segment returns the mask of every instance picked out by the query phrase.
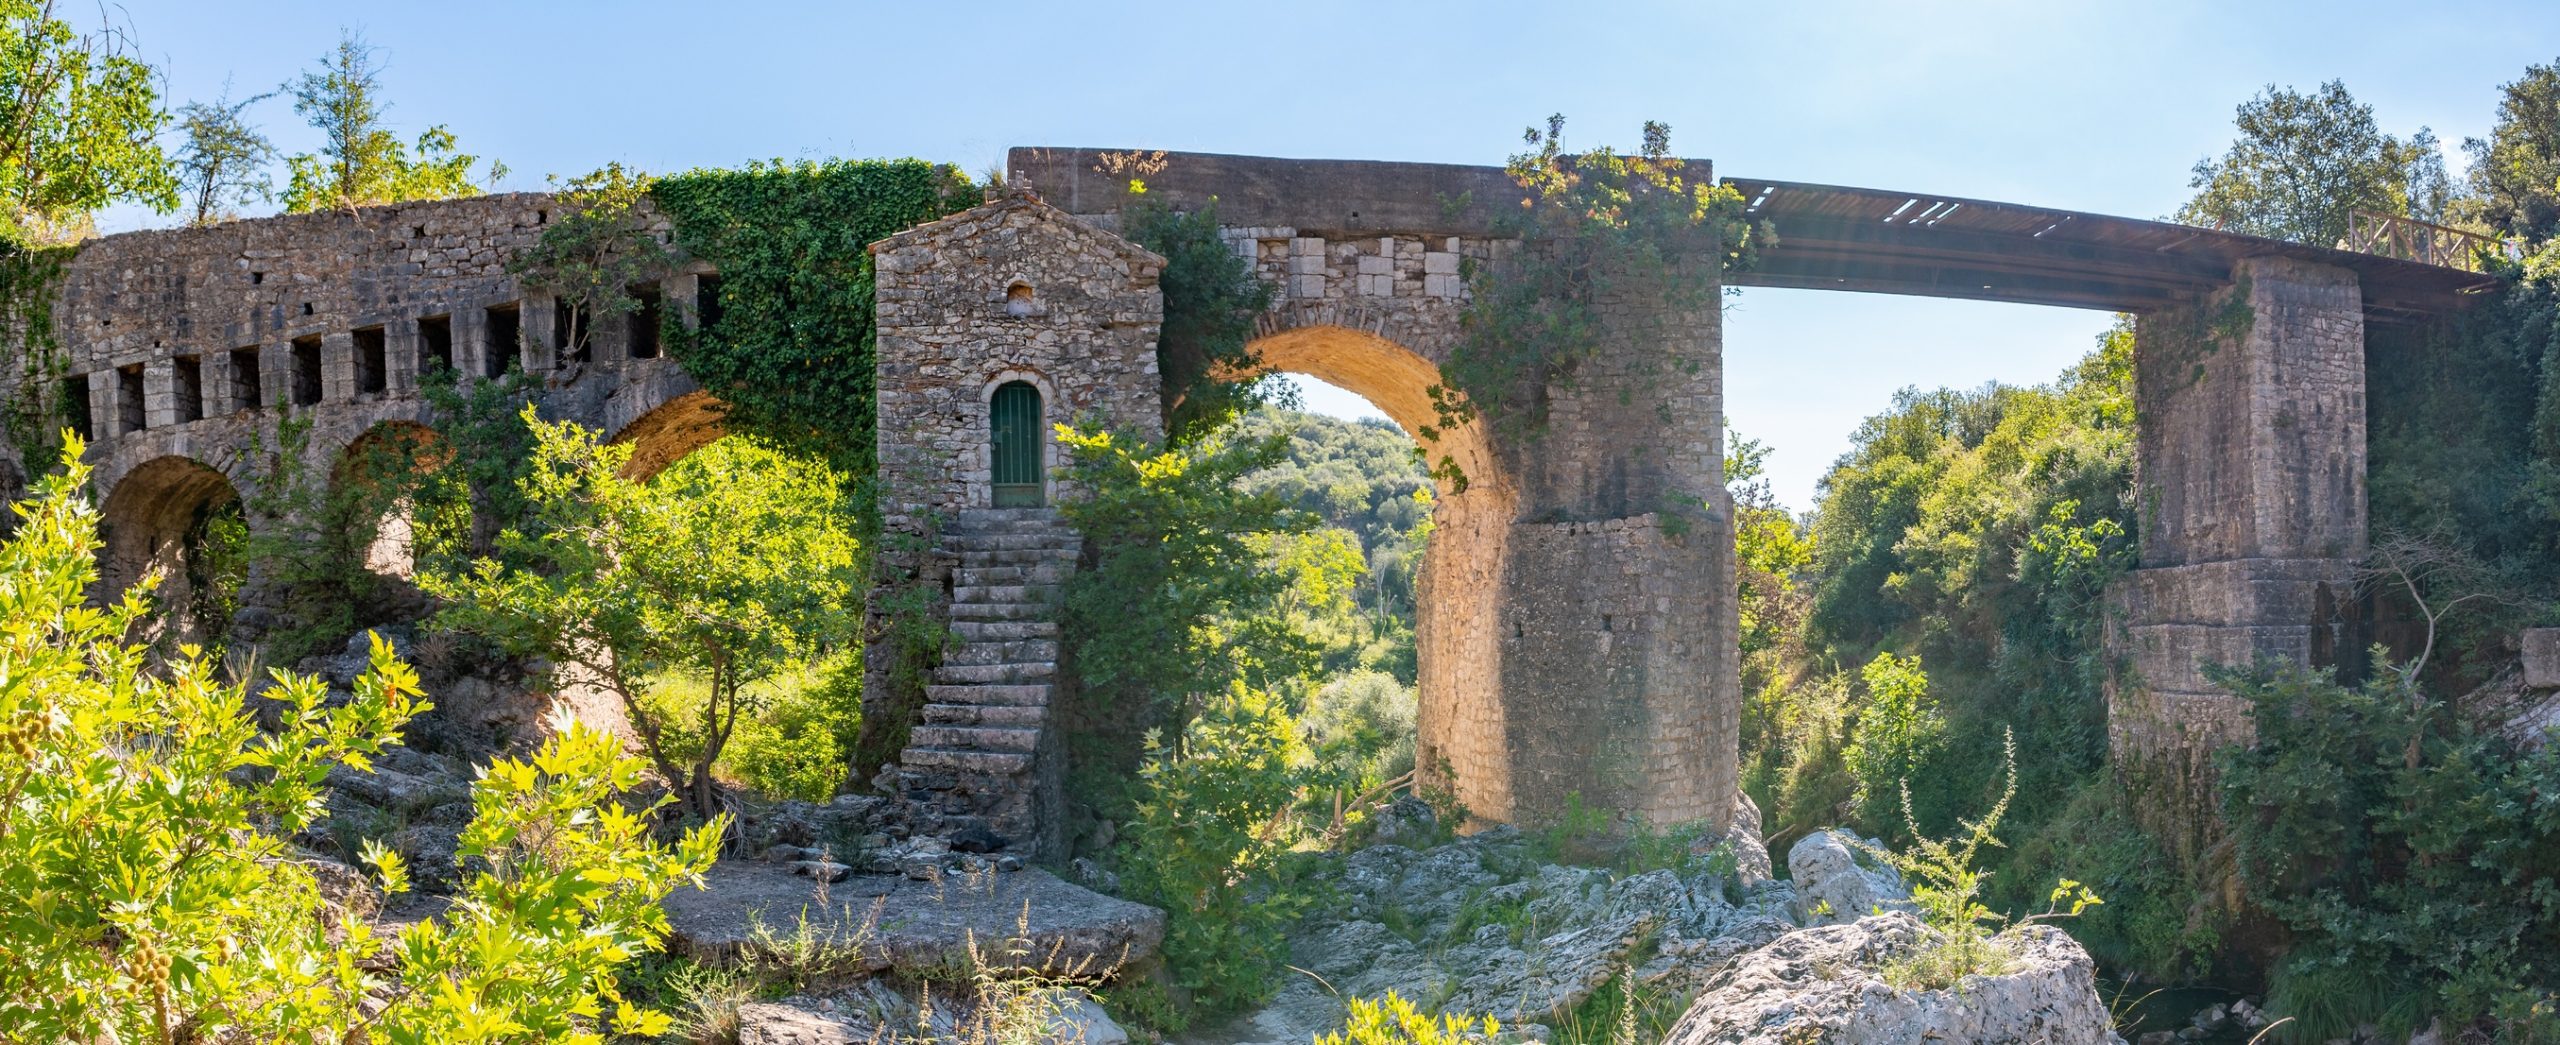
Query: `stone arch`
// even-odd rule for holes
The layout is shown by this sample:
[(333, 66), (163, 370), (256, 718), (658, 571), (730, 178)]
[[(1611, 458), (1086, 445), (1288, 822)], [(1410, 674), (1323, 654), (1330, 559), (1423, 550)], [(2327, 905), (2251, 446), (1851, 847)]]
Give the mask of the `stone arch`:
[(685, 456), (725, 436), (724, 404), (708, 393), (697, 390), (678, 395), (640, 414), (611, 435), (611, 442), (632, 444), (634, 450), (623, 470), (627, 478), (646, 481)]
[[(1454, 788), (1468, 808), (1501, 816), (1514, 808), (1505, 706), (1493, 696), (1501, 689), (1500, 601), (1506, 550), (1518, 502), (1518, 484), (1501, 465), (1487, 434), (1477, 422), (1441, 429), (1428, 389), (1442, 381), (1437, 364), (1412, 348), (1367, 329), (1330, 323), (1283, 327), (1272, 325), (1249, 347), (1263, 370), (1305, 373), (1365, 397), (1407, 432), (1436, 463), (1445, 456), (1466, 480), (1437, 479), (1433, 532), (1417, 581), (1417, 767), (1433, 785)], [(1417, 433), (1434, 428), (1437, 438), (1424, 441)]]
[(155, 596), (161, 608), (145, 637), (201, 642), (218, 638), (228, 619), (214, 620), (212, 604), (199, 605), (199, 598), (213, 595), (203, 588), (208, 527), (226, 513), (239, 517), (241, 493), (227, 474), (195, 458), (172, 454), (152, 458), (123, 471), (100, 504), (102, 546), (98, 579), (92, 590), (93, 599), (110, 603), (150, 576), (161, 578)]
[[(366, 490), (349, 491), (353, 496), (342, 496), (341, 503), (351, 517), (342, 520), (349, 526), (370, 528), (370, 538), (359, 552), (361, 566), (376, 574), (407, 581), (414, 575), (417, 506), (399, 481), (412, 474), (430, 472), (449, 464), (452, 454), (441, 431), (414, 420), (398, 419), (376, 422), (340, 448), (330, 474), (332, 489), (344, 490), (353, 483), (400, 493), (387, 499), (370, 496)], [(359, 517), (370, 511), (372, 519)]]

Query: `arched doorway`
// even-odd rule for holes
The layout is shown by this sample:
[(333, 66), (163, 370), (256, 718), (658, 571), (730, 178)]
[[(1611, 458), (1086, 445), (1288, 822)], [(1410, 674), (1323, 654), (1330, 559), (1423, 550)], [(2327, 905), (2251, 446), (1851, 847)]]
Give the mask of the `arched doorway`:
[(141, 638), (210, 644), (221, 639), (238, 607), (239, 594), (246, 579), (248, 533), (238, 491), (225, 474), (192, 458), (172, 455), (146, 461), (121, 477), (102, 503), (100, 577), (91, 595), (100, 602), (111, 602), (150, 576), (161, 578), (154, 595), (159, 610)]
[(1039, 390), (1029, 382), (1016, 380), (999, 385), (993, 391), (990, 403), (990, 466), (993, 508), (1036, 508), (1046, 505), (1045, 433), (1044, 406)]

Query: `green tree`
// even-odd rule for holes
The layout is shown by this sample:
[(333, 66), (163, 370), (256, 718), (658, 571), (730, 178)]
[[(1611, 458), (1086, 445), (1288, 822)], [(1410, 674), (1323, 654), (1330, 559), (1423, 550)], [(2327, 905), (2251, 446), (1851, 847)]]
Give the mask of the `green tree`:
[(226, 87), (224, 94), (212, 103), (192, 102), (179, 108), (180, 126), (187, 138), (175, 161), (186, 197), (190, 225), (203, 226), (236, 217), (239, 206), (273, 198), (272, 183), (265, 170), (277, 153), (271, 142), (246, 120), (245, 109), (272, 96), (264, 94), (233, 102)]
[(508, 260), (509, 271), (533, 286), (554, 293), (566, 306), (567, 329), (562, 332), (563, 352), (572, 358), (585, 358), (596, 326), (611, 317), (629, 315), (641, 307), (632, 290), (645, 282), (652, 282), (671, 267), (672, 256), (652, 233), (644, 207), (655, 179), (644, 173), (627, 169), (617, 162), (568, 182), (553, 194), (559, 209), (534, 246)]
[[(77, 437), (67, 437), (62, 472), (41, 479), (0, 552), (0, 651), (0, 819), (0, 967), (0, 1041), (594, 1042), (603, 1030), (647, 1034), (664, 1029), (665, 1018), (615, 1001), (610, 970), (664, 937), (658, 901), (675, 882), (697, 878), (713, 858), (717, 824), (667, 850), (651, 841), (645, 817), (616, 800), (640, 772), (608, 736), (569, 723), (528, 762), (499, 761), (478, 782), (459, 853), (478, 862), (468, 884), (444, 917), (418, 922), (391, 939), (376, 938), (360, 885), (321, 890), (320, 863), (300, 859), (285, 840), (323, 812), (323, 781), (333, 769), (365, 770), (423, 704), (415, 676), (378, 637), (348, 701), (333, 701), (323, 680), (279, 672), (261, 695), (279, 725), (262, 731), (243, 683), (219, 681), (214, 666), (192, 647), (167, 660), (121, 638), (146, 609), (148, 582), (102, 610), (83, 604), (96, 572), (98, 513), (80, 493), (89, 476)], [(406, 884), (402, 861), (376, 845), (366, 854), (391, 892)]]
[[(695, 817), (708, 821), (721, 810), (713, 767), (752, 701), (754, 684), (852, 640), (861, 573), (841, 476), (819, 465), (792, 463), (770, 451), (722, 442), (698, 452), (716, 455), (709, 467), (670, 472), (649, 483), (625, 477), (631, 446), (601, 443), (597, 434), (570, 422), (544, 423), (529, 405), (520, 416), (535, 436), (535, 459), (522, 487), (532, 525), (500, 534), (498, 554), (463, 574), (421, 573), (421, 587), (454, 603), (439, 619), (448, 626), (485, 635), (513, 651), (547, 657), (562, 681), (594, 685), (615, 696), (627, 712), (653, 764)], [(649, 696), (648, 681), (670, 675), (700, 684), (700, 700), (673, 722)]]
[(1160, 280), (1164, 301), (1164, 325), (1158, 347), (1165, 429), (1176, 446), (1212, 432), (1254, 406), (1284, 402), (1294, 389), (1278, 382), (1256, 379), (1258, 369), (1249, 348), (1256, 318), (1269, 307), (1273, 290), (1221, 235), (1214, 203), (1192, 212), (1182, 213), (1140, 196), (1124, 211), (1127, 238), (1167, 258)]
[(2472, 163), (2465, 174), (2471, 196), (2466, 209), (2487, 225), (2503, 233), (2541, 241), (2560, 235), (2560, 63), (2530, 65), (2522, 77), (2503, 86), (2497, 121), (2487, 139), (2469, 138), (2462, 144)]
[(2347, 236), (2351, 211), (2364, 210), (2436, 221), (2451, 196), (2436, 139), (2424, 127), (2407, 141), (2378, 131), (2370, 105), (2356, 101), (2341, 81), (2332, 80), (2310, 95), (2272, 85), (2237, 108), (2235, 123), (2241, 135), (2220, 159), (2203, 159), (2194, 166), (2190, 187), (2199, 191), (2175, 216), (2181, 222), (2324, 247), (2333, 245)]
[[(325, 137), (319, 154), (297, 154), (288, 158), (289, 180), (283, 199), (288, 213), (477, 195), (480, 191), (470, 174), (479, 157), (459, 152), (456, 137), (442, 125), (431, 126), (410, 145), (403, 142), (386, 127), (385, 104), (379, 99), (381, 67), (376, 50), (353, 31), (345, 31), (336, 49), (322, 59), (318, 69), (287, 83), (283, 89), (295, 99), (295, 110)], [(492, 183), (504, 176), (505, 167), (492, 161), (486, 177)]]
[(54, 0), (0, 0), (0, 19), (7, 33), (0, 45), (0, 183), (0, 205), (6, 205), (7, 239), (46, 242), (77, 239), (96, 210), (116, 201), (138, 202), (164, 213), (177, 206), (176, 182), (156, 137), (166, 120), (152, 68), (130, 55), (127, 37), (110, 27), (83, 35), (55, 14)]

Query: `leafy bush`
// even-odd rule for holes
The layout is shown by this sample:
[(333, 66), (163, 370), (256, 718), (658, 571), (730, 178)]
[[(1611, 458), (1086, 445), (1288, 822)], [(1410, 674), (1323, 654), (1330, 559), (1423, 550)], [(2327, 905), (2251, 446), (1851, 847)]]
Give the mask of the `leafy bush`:
[[(444, 919), (417, 923), (392, 940), (376, 939), (360, 899), (324, 900), (318, 864), (299, 860), (283, 840), (320, 814), (322, 781), (334, 766), (365, 770), (423, 704), (414, 675), (378, 637), (349, 702), (331, 708), (321, 680), (279, 672), (261, 699), (280, 707), (274, 733), (258, 730), (242, 683), (224, 682), (193, 648), (162, 664), (120, 638), (145, 609), (147, 583), (104, 611), (82, 605), (95, 573), (97, 512), (79, 495), (88, 475), (77, 438), (66, 438), (64, 472), (41, 479), (0, 552), (0, 684), (0, 888), (15, 899), (0, 908), (0, 1040), (32, 1041), (342, 1040), (357, 1032), (385, 1042), (601, 1042), (600, 1031), (656, 1034), (665, 1017), (617, 1001), (605, 973), (663, 936), (658, 899), (709, 864), (717, 828), (697, 831), (672, 851), (651, 843), (643, 820), (613, 800), (639, 773), (610, 737), (570, 725), (529, 762), (499, 761), (480, 780), (459, 852), (483, 862)], [(376, 846), (367, 854), (392, 892), (406, 883), (403, 862)]]
[(2301, 1041), (2365, 1021), (2404, 1033), (2439, 1015), (2457, 1024), (2502, 1015), (2528, 1021), (2503, 1028), (2513, 1040), (2560, 1033), (2551, 1011), (2560, 998), (2560, 803), (2560, 745), (2522, 748), (2497, 733), (2475, 728), (2461, 708), (2423, 697), (2399, 671), (2383, 671), (2363, 687), (2344, 687), (2323, 673), (2270, 663), (2227, 676), (2222, 683), (2249, 701), (2259, 744), (2227, 753), (2222, 768), (2223, 812), (2250, 898), (2292, 931), (2293, 945), (2274, 977), (2270, 1008), (2297, 1017)]
[[(742, 719), (755, 713), (756, 686), (784, 669), (852, 641), (860, 573), (842, 483), (833, 471), (739, 441), (715, 441), (647, 483), (623, 475), (632, 450), (571, 423), (544, 423), (528, 404), (521, 417), (536, 436), (534, 469), (522, 486), (537, 529), (502, 533), (497, 557), (480, 559), (468, 574), (423, 573), (420, 586), (454, 603), (438, 619), (448, 627), (487, 636), (516, 652), (543, 655), (563, 679), (596, 685), (620, 699), (657, 771), (683, 794), (686, 811), (703, 821), (720, 812), (712, 770)], [(702, 699), (682, 711), (695, 742), (687, 759), (669, 737), (669, 715), (647, 699), (646, 681), (668, 673), (700, 682)]]
[(1304, 721), (1307, 743), (1318, 761), (1336, 768), (1360, 789), (1375, 788), (1414, 770), (1417, 702), (1415, 689), (1380, 671), (1359, 671), (1335, 678), (1316, 691)]
[(1479, 1019), (1443, 1014), (1436, 1017), (1418, 1012), (1411, 1003), (1392, 990), (1381, 999), (1349, 999), (1349, 1022), (1343, 1032), (1318, 1036), (1316, 1045), (1463, 1045), (1488, 1041), (1501, 1032), (1499, 1022), (1488, 1016)]
[(1908, 805), (1906, 782), (1942, 742), (1944, 722), (1926, 703), (1929, 682), (1918, 657), (1903, 658), (1882, 651), (1861, 670), (1866, 698), (1858, 713), (1852, 741), (1845, 754), (1846, 769), (1857, 782), (1857, 799), (1871, 822), (1880, 810), (1891, 808), (1887, 796), (1902, 790), (1906, 814)]
[(1168, 911), (1164, 956), (1173, 975), (1198, 1006), (1212, 1012), (1230, 1011), (1266, 999), (1275, 987), (1272, 974), (1287, 951), (1286, 929), (1302, 911), (1306, 900), (1288, 886), (1285, 862), (1297, 826), (1290, 815), (1298, 797), (1299, 777), (1291, 768), (1305, 757), (1296, 722), (1273, 695), (1237, 683), (1194, 716), (1175, 743), (1168, 745), (1149, 734), (1149, 762), (1141, 769), (1142, 791), (1120, 864), (1129, 896)]

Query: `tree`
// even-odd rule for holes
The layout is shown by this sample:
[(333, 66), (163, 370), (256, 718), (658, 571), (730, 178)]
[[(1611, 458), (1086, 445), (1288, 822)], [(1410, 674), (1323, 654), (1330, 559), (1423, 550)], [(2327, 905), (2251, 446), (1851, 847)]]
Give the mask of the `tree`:
[[(535, 435), (535, 459), (523, 486), (533, 525), (498, 536), (499, 553), (462, 574), (421, 573), (421, 587), (454, 603), (440, 619), (446, 626), (484, 634), (515, 652), (547, 657), (558, 681), (599, 686), (620, 700), (655, 767), (695, 816), (708, 821), (721, 811), (712, 770), (746, 706), (751, 685), (854, 638), (859, 563), (841, 478), (826, 468), (758, 449), (718, 443), (704, 450), (718, 467), (673, 471), (647, 483), (623, 475), (632, 451), (571, 422), (544, 423), (529, 405), (520, 416)], [(649, 681), (664, 674), (699, 683), (700, 703), (677, 722), (649, 697)]]
[(614, 163), (572, 181), (555, 195), (561, 212), (545, 229), (534, 247), (509, 260), (510, 271), (531, 285), (553, 292), (566, 306), (567, 329), (563, 330), (563, 352), (583, 359), (596, 324), (611, 316), (628, 315), (641, 307), (630, 288), (653, 279), (670, 267), (671, 256), (651, 232), (643, 205), (655, 180), (647, 174)]
[[(62, 471), (40, 480), (0, 553), (0, 702), (0, 896), (0, 1041), (600, 1042), (613, 967), (664, 938), (663, 894), (709, 867), (720, 827), (699, 830), (672, 851), (651, 841), (645, 819), (616, 800), (641, 770), (609, 736), (569, 723), (528, 762), (498, 761), (473, 788), (474, 818), (459, 849), (477, 868), (447, 914), (378, 939), (351, 869), (302, 858), (284, 840), (323, 812), (322, 783), (337, 768), (363, 772), (424, 704), (415, 675), (378, 636), (348, 701), (336, 703), (322, 679), (279, 672), (260, 698), (281, 725), (262, 731), (243, 683), (219, 681), (215, 667), (194, 647), (165, 662), (121, 637), (146, 610), (150, 580), (102, 611), (83, 604), (96, 572), (98, 511), (80, 494), (89, 477), (78, 438), (66, 435)], [(611, 1029), (647, 1035), (665, 1029), (665, 1016), (616, 1004)], [(390, 892), (406, 885), (402, 861), (376, 844), (366, 854)]]
[(128, 55), (129, 41), (110, 28), (82, 35), (54, 14), (53, 0), (0, 0), (0, 19), (8, 30), (0, 45), (0, 165), (0, 205), (6, 206), (7, 235), (18, 240), (54, 241), (77, 238), (93, 212), (112, 202), (132, 200), (164, 213), (177, 205), (175, 181), (155, 137), (166, 120), (151, 67)]
[(177, 158), (177, 170), (188, 201), (189, 225), (204, 226), (237, 216), (236, 208), (250, 202), (273, 199), (272, 183), (264, 168), (276, 158), (273, 144), (244, 118), (245, 109), (273, 95), (264, 93), (236, 102), (231, 101), (227, 84), (224, 94), (212, 103), (193, 102), (179, 108), (180, 125), (187, 139)]
[(2238, 107), (2235, 122), (2241, 134), (2222, 158), (2199, 160), (2189, 186), (2200, 191), (2175, 216), (2181, 222), (2325, 247), (2346, 237), (2351, 211), (2364, 210), (2433, 220), (2440, 217), (2451, 194), (2434, 136), (2424, 128), (2407, 141), (2379, 132), (2370, 106), (2356, 101), (2341, 81), (2332, 80), (2310, 95), (2272, 86)]
[(2529, 66), (2521, 78), (2503, 86), (2498, 119), (2488, 139), (2468, 138), (2462, 144), (2472, 163), (2467, 172), (2471, 209), (2482, 222), (2502, 232), (2540, 241), (2560, 234), (2560, 61), (2553, 64)]
[[(317, 68), (282, 87), (295, 99), (295, 110), (326, 137), (320, 154), (296, 154), (287, 160), (291, 177), (283, 199), (288, 212), (472, 196), (480, 191), (469, 176), (478, 156), (459, 152), (456, 137), (443, 125), (431, 126), (411, 145), (405, 145), (386, 127), (385, 104), (379, 100), (381, 67), (375, 49), (352, 31), (343, 33), (338, 47)], [(493, 161), (486, 175), (491, 182), (504, 176), (504, 166)]]

